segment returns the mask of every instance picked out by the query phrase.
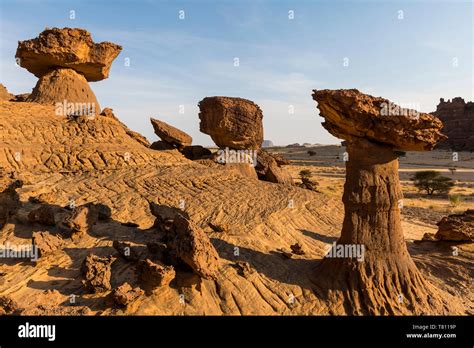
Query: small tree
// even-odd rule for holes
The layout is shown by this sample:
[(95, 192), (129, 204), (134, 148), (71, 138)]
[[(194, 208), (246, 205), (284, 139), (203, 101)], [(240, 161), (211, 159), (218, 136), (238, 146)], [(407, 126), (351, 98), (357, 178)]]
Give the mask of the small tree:
[(312, 150), (310, 150), (306, 152), (310, 155), (308, 156), (312, 156), (316, 155), (316, 151)]
[(457, 168), (455, 167), (450, 167), (449, 169), (451, 173), (451, 175), (454, 175), (455, 171), (456, 173)]
[(452, 179), (442, 176), (439, 172), (433, 171), (419, 171), (421, 172), (416, 172), (412, 179), (416, 188), (420, 191), (425, 191), (428, 195), (432, 195), (436, 192), (441, 194), (442, 193), (449, 193), (450, 189), (454, 186)]
[(306, 170), (301, 170), (299, 173), (300, 178), (303, 180), (305, 178), (311, 178), (312, 176), (312, 174), (310, 170), (304, 169)]

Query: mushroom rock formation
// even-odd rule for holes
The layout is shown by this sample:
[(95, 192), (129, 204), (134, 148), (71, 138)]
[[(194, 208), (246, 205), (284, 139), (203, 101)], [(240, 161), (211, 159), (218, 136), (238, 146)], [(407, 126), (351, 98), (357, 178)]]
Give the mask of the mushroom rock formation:
[[(341, 235), (337, 242), (318, 266), (318, 285), (320, 290), (325, 291), (329, 301), (334, 302), (331, 308), (337, 308), (350, 314), (415, 314), (457, 312), (456, 303), (452, 301), (448, 307), (438, 291), (424, 279), (409, 254), (405, 242), (401, 224), (399, 202), (403, 198), (398, 176), (398, 158), (393, 149), (409, 151), (418, 150), (430, 150), (446, 137), (440, 133), (443, 124), (432, 115), (421, 113), (409, 117), (404, 110), (396, 115), (386, 115), (382, 109), (387, 105), (394, 105), (385, 99), (373, 97), (353, 90), (313, 90), (313, 99), (317, 101), (321, 116), (325, 118), (324, 127), (335, 136), (346, 140), (349, 159), (346, 165), (346, 178), (343, 197), (345, 213)], [(349, 252), (362, 251), (361, 257), (356, 258)]]
[(192, 141), (192, 137), (186, 133), (162, 121), (153, 118), (149, 118), (153, 126), (155, 134), (159, 137), (166, 143), (173, 145), (182, 150), (185, 146), (191, 145)]
[(233, 149), (242, 150), (259, 149), (263, 141), (263, 115), (259, 106), (251, 101), (241, 98), (215, 96), (217, 97), (207, 97), (199, 102), (200, 114), (199, 112), (200, 124), (200, 131), (211, 136), (216, 145), (222, 148), (227, 147)]
[(100, 109), (96, 97), (88, 85), (87, 81), (98, 81), (107, 78), (112, 62), (121, 51), (121, 46), (108, 42), (94, 43), (89, 32), (82, 29), (63, 28), (63, 29), (54, 28), (43, 31), (38, 38), (19, 42), (16, 54), (20, 66), (25, 68), (40, 79), (27, 101), (45, 104), (65, 105), (66, 110), (61, 110), (63, 114), (75, 115), (81, 112), (89, 112), (85, 115), (99, 115)]
[(25, 68), (39, 78), (51, 71), (60, 68), (70, 68), (83, 75), (90, 82), (102, 80), (108, 78), (109, 72), (112, 62), (118, 55), (122, 48), (121, 46), (110, 42), (94, 43), (90, 33), (84, 29), (74, 28), (54, 28), (45, 30), (36, 38), (30, 40), (20, 41), (16, 53), (16, 58), (19, 58), (19, 65)]

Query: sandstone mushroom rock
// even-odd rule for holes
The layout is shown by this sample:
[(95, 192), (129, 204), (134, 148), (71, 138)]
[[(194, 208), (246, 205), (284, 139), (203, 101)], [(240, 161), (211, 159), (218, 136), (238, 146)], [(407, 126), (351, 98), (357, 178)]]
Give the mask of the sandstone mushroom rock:
[(398, 176), (398, 158), (393, 149), (408, 150), (430, 150), (441, 140), (446, 139), (440, 132), (443, 124), (432, 115), (420, 113), (415, 117), (402, 112), (396, 115), (384, 115), (383, 108), (387, 105), (394, 106), (388, 100), (370, 96), (353, 90), (328, 90), (314, 91), (313, 98), (318, 104), (321, 116), (325, 118), (324, 127), (335, 136), (346, 140), (349, 159), (346, 163), (346, 179), (343, 198), (345, 213), (341, 235), (336, 245), (352, 251), (359, 250), (361, 259), (349, 254), (337, 258), (336, 250), (325, 257), (318, 267), (318, 280), (320, 288), (327, 293), (329, 299), (347, 308), (354, 314), (407, 314), (436, 313), (446, 311), (446, 307), (437, 289), (424, 279), (408, 253), (401, 226), (399, 201), (403, 198)]
[(33, 91), (26, 101), (56, 105), (56, 114), (65, 115), (97, 116), (100, 112), (100, 107), (94, 94), (89, 86), (87, 81), (98, 81), (107, 78), (112, 62), (121, 51), (121, 46), (108, 42), (94, 43), (90, 34), (87, 30), (67, 28), (62, 29), (54, 28), (41, 32), (38, 38), (19, 42), (16, 54), (20, 66), (25, 68), (39, 78)]
[(116, 44), (108, 42), (94, 43), (90, 33), (84, 29), (74, 28), (53, 28), (45, 30), (36, 38), (30, 40), (20, 41), (16, 53), (16, 58), (19, 58), (19, 65), (25, 68), (39, 78), (51, 71), (60, 68), (70, 68), (83, 75), (89, 81), (99, 81), (107, 78), (112, 62), (118, 55), (123, 47)]
[(165, 142), (175, 146), (181, 149), (182, 148), (191, 145), (192, 141), (192, 137), (186, 133), (162, 121), (152, 118), (150, 120), (153, 126), (155, 134), (159, 137)]
[(438, 230), (435, 236), (436, 239), (440, 240), (451, 241), (466, 242), (470, 242), (474, 241), (474, 209), (467, 209), (464, 213), (460, 214), (453, 214), (443, 218), (438, 224)]
[(215, 96), (217, 97), (207, 97), (199, 102), (200, 114), (199, 112), (200, 124), (200, 131), (211, 136), (216, 145), (222, 148), (228, 147), (234, 149), (256, 149), (260, 148), (263, 141), (263, 125), (262, 121), (263, 117), (260, 107), (252, 101), (240, 98)]
[(100, 257), (93, 254), (89, 254), (84, 261), (82, 265), (81, 270), (85, 278), (83, 282), (86, 288), (90, 291), (94, 293), (101, 293), (106, 291), (111, 290), (111, 286), (110, 282), (111, 276), (111, 265), (114, 259), (110, 257)]

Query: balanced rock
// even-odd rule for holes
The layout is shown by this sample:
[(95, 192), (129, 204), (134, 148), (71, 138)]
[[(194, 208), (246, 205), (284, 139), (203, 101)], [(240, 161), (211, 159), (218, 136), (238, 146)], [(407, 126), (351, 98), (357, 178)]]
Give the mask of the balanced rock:
[(366, 139), (375, 143), (384, 144), (390, 147), (406, 151), (422, 151), (431, 150), (439, 142), (448, 138), (440, 132), (443, 126), (441, 121), (432, 115), (409, 109), (405, 109), (395, 105), (389, 100), (364, 94), (355, 89), (348, 90), (324, 90), (314, 91), (313, 97), (318, 103), (318, 107), (325, 120), (322, 124), (331, 134), (348, 142), (352, 139)]
[(42, 104), (48, 104), (55, 105), (56, 110), (56, 114), (64, 116), (73, 116), (77, 115), (88, 116), (94, 116), (100, 113), (100, 107), (95, 95), (91, 89), (87, 81), (84, 76), (71, 69), (64, 69), (62, 68), (53, 70), (47, 73), (40, 78), (32, 92), (27, 99), (28, 102), (36, 102)]
[[(331, 252), (318, 265), (318, 276), (319, 286), (329, 290), (328, 297), (339, 298), (336, 303), (350, 307), (353, 314), (387, 314), (406, 313), (417, 314), (441, 310), (445, 305), (436, 288), (426, 281), (409, 255), (402, 229), (399, 202), (403, 197), (398, 174), (398, 157), (394, 150), (430, 150), (440, 141), (446, 139), (440, 132), (443, 124), (432, 115), (420, 113), (405, 112), (385, 99), (370, 96), (353, 90), (330, 90), (314, 91), (313, 98), (318, 104), (321, 116), (325, 118), (323, 125), (332, 135), (347, 140), (348, 161), (346, 163), (346, 180), (344, 188), (343, 200), (345, 213), (341, 235), (334, 247), (359, 246), (359, 258), (353, 257), (334, 258)], [(401, 304), (393, 293), (402, 295), (405, 301)], [(384, 108), (397, 111), (393, 114), (387, 113)]]
[(159, 137), (165, 142), (180, 148), (191, 145), (192, 141), (192, 137), (186, 133), (162, 121), (151, 118), (150, 120), (153, 126), (155, 134)]
[(443, 218), (438, 224), (438, 230), (435, 236), (435, 238), (439, 240), (452, 241), (474, 241), (474, 209), (467, 209), (464, 213), (460, 214), (453, 214)]
[(84, 29), (70, 28), (55, 28), (45, 30), (36, 38), (29, 40), (19, 42), (15, 58), (19, 58), (19, 65), (25, 68), (39, 78), (58, 68), (70, 68), (83, 75), (87, 81), (99, 81), (107, 78), (112, 62), (118, 55), (123, 47), (116, 44), (108, 42), (94, 43), (90, 33)]
[(199, 102), (200, 114), (199, 112), (200, 124), (200, 131), (211, 136), (216, 145), (222, 148), (228, 147), (234, 149), (256, 149), (260, 148), (263, 141), (263, 125), (262, 121), (263, 117), (260, 107), (252, 101), (240, 98), (215, 96), (217, 97), (207, 97)]

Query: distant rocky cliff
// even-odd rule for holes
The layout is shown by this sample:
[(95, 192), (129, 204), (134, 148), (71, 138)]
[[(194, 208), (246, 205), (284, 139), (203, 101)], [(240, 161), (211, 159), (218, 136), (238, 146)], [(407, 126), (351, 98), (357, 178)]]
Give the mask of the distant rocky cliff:
[(443, 133), (448, 136), (448, 140), (439, 144), (438, 148), (450, 149), (460, 151), (474, 151), (474, 102), (465, 102), (463, 98), (457, 97), (447, 101), (441, 98), (436, 111), (431, 114), (435, 115), (444, 123)]

